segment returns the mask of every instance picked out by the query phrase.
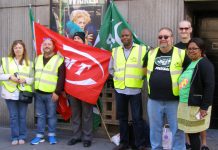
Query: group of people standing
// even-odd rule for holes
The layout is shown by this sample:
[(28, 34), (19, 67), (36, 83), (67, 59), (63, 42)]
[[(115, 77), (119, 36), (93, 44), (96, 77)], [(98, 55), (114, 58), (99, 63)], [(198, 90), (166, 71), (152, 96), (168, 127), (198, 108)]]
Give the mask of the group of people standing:
[[(34, 63), (29, 59), (25, 45), (22, 40), (15, 40), (11, 47), (9, 57), (3, 57), (1, 61), (0, 74), (0, 79), (2, 82), (1, 98), (5, 99), (9, 113), (10, 118), (11, 136), (11, 145), (25, 144), (27, 136), (27, 129), (26, 118), (28, 103), (25, 103), (19, 100), (19, 96), (22, 91), (34, 92), (35, 96), (35, 108), (37, 119), (37, 125), (36, 136), (31, 140), (30, 144), (35, 145), (45, 141), (45, 135), (46, 121), (48, 125), (48, 142), (51, 144), (57, 144), (56, 133), (57, 118), (56, 113), (57, 102), (60, 95), (64, 91), (65, 71), (64, 58), (59, 55), (54, 51), (55, 47), (54, 41), (49, 38), (44, 38), (42, 45), (43, 54), (37, 56)], [(68, 145), (72, 145), (83, 140), (83, 146), (87, 147), (91, 146), (92, 134), (92, 105), (81, 101), (69, 95), (69, 99), (72, 101), (73, 109), (73, 126), (73, 138), (68, 143)], [(72, 38), (76, 42), (84, 44), (85, 42), (85, 32), (76, 32)]]
[[(148, 102), (147, 107), (150, 129), (150, 139), (152, 150), (158, 150), (162, 149), (162, 129), (166, 118), (172, 133), (172, 150), (185, 150), (185, 132), (187, 135), (187, 142), (193, 150), (199, 150), (201, 146), (199, 135), (202, 131), (202, 150), (208, 150), (206, 143), (206, 129), (209, 127), (215, 79), (213, 66), (207, 58), (205, 54), (205, 46), (203, 40), (199, 38), (191, 38), (192, 27), (189, 21), (181, 21), (178, 29), (181, 40), (182, 41), (174, 46), (174, 36), (172, 31), (169, 27), (164, 27), (159, 30), (157, 38), (158, 43), (158, 47), (153, 49), (148, 50), (146, 46), (140, 45), (133, 42), (132, 33), (129, 29), (123, 29), (121, 33), (121, 40), (123, 45), (113, 49), (109, 65), (109, 72), (113, 77), (115, 92), (117, 117), (119, 121), (120, 137), (120, 144), (113, 149), (116, 150), (125, 150), (129, 148), (128, 106), (130, 102), (135, 140), (135, 144), (138, 150), (146, 150), (145, 140), (144, 123), (142, 115), (142, 88), (144, 84), (144, 79), (147, 79)], [(35, 107), (37, 119), (37, 133), (30, 143), (34, 145), (45, 141), (44, 134), (45, 136), (46, 119), (48, 124), (48, 140), (50, 144), (56, 144), (56, 125), (57, 123), (56, 110), (57, 103), (59, 96), (64, 90), (65, 72), (64, 59), (54, 52), (54, 44), (53, 40), (49, 38), (45, 38), (42, 44), (43, 54), (37, 57), (34, 63), (28, 59), (27, 51), (24, 42), (20, 40), (14, 41), (11, 47), (9, 57), (2, 58), (2, 64), (0, 68), (0, 79), (3, 83), (1, 96), (5, 99), (9, 112), (10, 120), (12, 145), (24, 144), (27, 138), (26, 115), (28, 104), (19, 101), (19, 95), (20, 91), (26, 91), (33, 92), (32, 88), (34, 83), (35, 97)], [(81, 101), (71, 96), (68, 96), (73, 107), (73, 135), (67, 144), (72, 145), (82, 141), (84, 147), (90, 147), (92, 139), (92, 105)], [(72, 39), (80, 43), (85, 44), (85, 32), (75, 32)]]
[[(166, 119), (172, 133), (172, 150), (184, 150), (189, 147), (193, 150), (210, 150), (206, 145), (206, 131), (209, 127), (211, 112), (211, 107), (213, 99), (213, 94), (215, 86), (214, 68), (212, 64), (207, 58), (205, 54), (205, 45), (202, 39), (198, 38), (191, 38), (192, 27), (190, 21), (180, 21), (178, 31), (181, 41), (174, 46), (174, 36), (172, 31), (169, 27), (164, 27), (160, 29), (157, 37), (158, 47), (149, 50), (144, 47), (133, 42), (132, 37), (132, 32), (127, 29), (122, 30), (121, 39), (123, 45), (112, 50), (112, 55), (109, 66), (109, 71), (113, 78), (115, 91), (117, 114), (120, 130), (120, 144), (112, 150), (126, 150), (129, 148), (128, 117), (128, 105), (130, 102), (133, 123), (133, 127), (135, 135), (135, 143), (138, 150), (146, 150), (144, 131), (143, 133), (142, 105), (141, 90), (143, 86), (144, 75), (147, 80), (147, 85), (148, 97), (147, 110), (150, 129), (150, 140), (152, 150), (159, 150), (163, 149), (162, 144), (162, 133), (164, 124)], [(199, 135), (203, 131), (202, 142), (202, 148)], [(187, 138), (187, 147), (185, 145)], [(186, 138), (185, 133), (187, 134)]]

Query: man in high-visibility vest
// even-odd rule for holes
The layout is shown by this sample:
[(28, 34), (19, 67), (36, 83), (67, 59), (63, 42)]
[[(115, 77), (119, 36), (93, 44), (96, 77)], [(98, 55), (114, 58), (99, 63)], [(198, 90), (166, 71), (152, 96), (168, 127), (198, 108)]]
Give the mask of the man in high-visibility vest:
[(53, 39), (47, 38), (42, 42), (43, 55), (39, 55), (36, 60), (35, 65), (35, 104), (37, 119), (37, 132), (36, 136), (31, 142), (32, 145), (38, 144), (45, 141), (44, 136), (46, 124), (46, 119), (48, 122), (48, 140), (50, 144), (55, 144), (57, 143), (56, 136), (56, 123), (57, 125), (56, 109), (57, 103), (59, 96), (63, 90), (64, 89), (65, 73), (64, 59), (60, 56), (54, 52), (54, 44), (52, 40)]
[(113, 49), (112, 51), (112, 55), (109, 66), (109, 71), (113, 78), (115, 91), (117, 116), (119, 121), (120, 135), (120, 144), (113, 150), (125, 150), (129, 148), (129, 144), (128, 119), (128, 106), (130, 102), (133, 123), (133, 127), (135, 135), (135, 143), (136, 147), (140, 150), (144, 150), (145, 148), (144, 122), (142, 118), (142, 104), (141, 89), (144, 83), (143, 76), (144, 76), (142, 67), (143, 63), (143, 59), (147, 51), (145, 46), (140, 45), (133, 43), (132, 36), (132, 32), (128, 29), (123, 29), (121, 33), (121, 40), (124, 45)]
[(148, 102), (147, 107), (149, 119), (150, 129), (150, 138), (152, 150), (162, 149), (162, 132), (164, 120), (164, 116), (166, 116), (170, 129), (172, 133), (172, 146), (171, 144), (173, 150), (185, 150), (185, 135), (182, 131), (178, 129), (177, 120), (177, 109), (179, 101), (178, 93), (179, 95), (179, 89), (177, 81), (184, 67), (187, 67), (190, 61), (186, 54), (185, 55), (185, 50), (179, 49), (173, 46), (173, 33), (171, 29), (167, 27), (159, 29), (158, 39), (158, 43), (159, 47), (149, 51), (146, 55), (144, 60), (145, 74), (147, 78), (148, 88)]

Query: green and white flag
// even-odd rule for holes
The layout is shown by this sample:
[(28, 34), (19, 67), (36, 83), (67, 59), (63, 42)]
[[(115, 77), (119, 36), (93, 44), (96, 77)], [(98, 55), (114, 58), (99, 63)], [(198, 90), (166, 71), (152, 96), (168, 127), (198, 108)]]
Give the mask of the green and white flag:
[(115, 4), (114, 4), (112, 0), (108, 8), (104, 17), (103, 24), (102, 24), (98, 35), (95, 42), (94, 46), (100, 48), (112, 51), (112, 48), (122, 45), (122, 43), (120, 37), (122, 29), (127, 28), (131, 30), (133, 34), (133, 39), (134, 43), (145, 45), (142, 41), (138, 39), (132, 30), (130, 26), (122, 16), (119, 12)]

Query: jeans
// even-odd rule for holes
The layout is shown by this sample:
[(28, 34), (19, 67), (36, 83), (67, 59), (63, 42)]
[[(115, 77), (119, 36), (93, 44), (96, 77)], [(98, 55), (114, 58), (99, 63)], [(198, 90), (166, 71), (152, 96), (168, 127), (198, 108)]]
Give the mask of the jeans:
[(46, 118), (48, 122), (48, 136), (55, 136), (57, 120), (56, 111), (57, 103), (52, 101), (52, 94), (45, 94), (37, 93), (36, 91), (35, 98), (35, 103), (37, 119), (37, 137), (44, 137), (45, 130), (46, 124)]
[(128, 105), (130, 101), (133, 124), (133, 128), (135, 135), (135, 143), (136, 147), (144, 146), (145, 144), (145, 136), (143, 130), (144, 132), (144, 122), (142, 118), (142, 102), (141, 93), (136, 95), (129, 95), (121, 94), (115, 91), (116, 101), (116, 106), (117, 116), (119, 121), (120, 135), (120, 143), (127, 145), (129, 144), (129, 132), (128, 119), (128, 115), (129, 111), (128, 110)]
[(164, 122), (164, 115), (166, 115), (169, 126), (172, 133), (172, 150), (185, 150), (185, 136), (184, 132), (178, 129), (177, 116), (178, 101), (168, 101), (154, 100), (149, 98), (147, 107), (149, 119), (150, 127), (150, 138), (152, 149), (153, 150), (162, 150), (162, 130)]
[(29, 105), (26, 103), (24, 103), (17, 100), (5, 100), (7, 107), (9, 111), (10, 120), (11, 134), (11, 140), (17, 140), (21, 139), (25, 140), (27, 136), (26, 118), (27, 106)]

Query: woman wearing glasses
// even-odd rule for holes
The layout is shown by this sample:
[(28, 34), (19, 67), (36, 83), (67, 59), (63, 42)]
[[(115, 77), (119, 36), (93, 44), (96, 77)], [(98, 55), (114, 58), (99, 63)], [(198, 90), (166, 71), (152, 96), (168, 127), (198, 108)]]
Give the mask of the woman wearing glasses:
[(23, 102), (19, 101), (19, 95), (20, 91), (27, 91), (32, 92), (33, 75), (34, 75), (33, 70), (33, 63), (29, 60), (25, 46), (24, 42), (21, 40), (15, 40), (12, 45), (11, 48), (9, 56), (7, 57), (2, 58), (2, 65), (0, 68), (0, 81), (1, 79), (3, 86), (2, 85), (1, 97), (6, 100), (5, 101), (7, 105), (7, 107), (9, 111), (10, 120), (11, 134), (12, 145), (23, 144), (25, 143), (25, 140), (27, 136), (26, 117), (27, 108), (28, 104)]
[(200, 150), (200, 138), (199, 136), (201, 132), (209, 128), (211, 112), (211, 107), (213, 99), (213, 94), (215, 85), (214, 68), (210, 61), (205, 57), (205, 46), (203, 40), (199, 38), (193, 38), (188, 42), (187, 47), (187, 54), (192, 61), (190, 64), (182, 74), (179, 79), (179, 89), (180, 101), (178, 109), (178, 125), (179, 129), (183, 130), (184, 132), (189, 134), (190, 142), (192, 150)]

